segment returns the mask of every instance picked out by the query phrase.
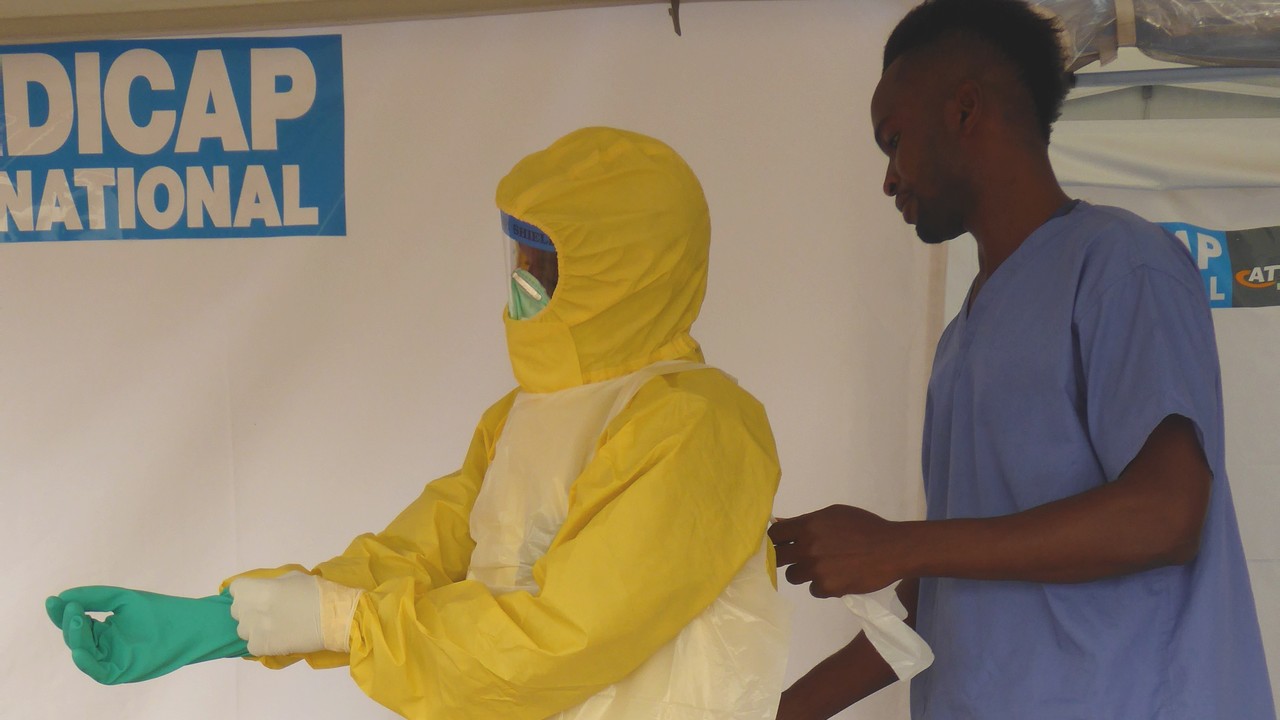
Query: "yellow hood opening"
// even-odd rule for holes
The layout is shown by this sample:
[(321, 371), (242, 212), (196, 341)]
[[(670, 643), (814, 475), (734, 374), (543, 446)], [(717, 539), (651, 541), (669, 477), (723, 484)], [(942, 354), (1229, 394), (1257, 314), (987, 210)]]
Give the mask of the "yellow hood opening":
[(662, 360), (679, 359), (702, 360), (700, 348), (689, 333), (705, 295), (710, 231), (709, 213), (702, 189), (692, 170), (672, 148), (654, 138), (613, 128), (595, 127), (578, 130), (520, 161), (497, 186), (496, 200), (499, 210), (542, 229), (556, 245), (560, 280), (548, 307), (530, 320), (515, 321), (504, 312), (508, 349), (515, 376), (523, 391), (543, 393), (610, 379)]

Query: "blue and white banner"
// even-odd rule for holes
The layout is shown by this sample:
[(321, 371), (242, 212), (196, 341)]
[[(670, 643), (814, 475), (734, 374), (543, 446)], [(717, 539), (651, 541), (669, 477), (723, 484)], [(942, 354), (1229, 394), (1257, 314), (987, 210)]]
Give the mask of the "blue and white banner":
[(1215, 308), (1280, 306), (1280, 227), (1264, 227), (1228, 231), (1209, 229), (1182, 222), (1165, 222), (1160, 224), (1177, 237), (1188, 249), (1200, 270), (1211, 306)]
[(6, 47), (0, 53), (0, 101), (4, 115), (0, 146), (0, 242), (114, 239), (212, 238), (345, 234), (344, 109), (341, 36), (319, 36), (80, 42)]

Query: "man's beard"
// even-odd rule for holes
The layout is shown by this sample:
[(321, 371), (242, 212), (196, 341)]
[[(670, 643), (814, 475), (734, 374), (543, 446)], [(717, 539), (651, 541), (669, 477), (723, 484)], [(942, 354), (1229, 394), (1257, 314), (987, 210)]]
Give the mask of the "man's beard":
[(916, 233), (920, 240), (927, 244), (940, 244), (963, 234), (965, 230), (963, 223), (958, 214), (948, 217), (937, 217), (937, 214), (929, 212), (921, 205), (917, 205), (918, 211), (917, 221), (915, 227)]

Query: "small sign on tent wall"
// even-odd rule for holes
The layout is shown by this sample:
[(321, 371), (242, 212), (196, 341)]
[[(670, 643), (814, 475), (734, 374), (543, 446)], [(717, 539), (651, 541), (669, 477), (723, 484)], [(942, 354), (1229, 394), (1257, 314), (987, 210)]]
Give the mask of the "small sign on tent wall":
[(1226, 231), (1209, 229), (1185, 223), (1167, 222), (1161, 224), (1187, 247), (1201, 272), (1212, 308), (1259, 307), (1280, 305), (1280, 227), (1265, 227)]
[(0, 96), (4, 122), (0, 130), (0, 242), (71, 240), (345, 235), (344, 122), (341, 36), (318, 36), (80, 42), (7, 47), (0, 49)]

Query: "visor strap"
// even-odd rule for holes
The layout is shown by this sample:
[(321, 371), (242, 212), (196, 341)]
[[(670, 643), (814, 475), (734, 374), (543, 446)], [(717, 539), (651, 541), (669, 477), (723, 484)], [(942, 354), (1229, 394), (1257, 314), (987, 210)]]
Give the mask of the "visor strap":
[(515, 218), (502, 211), (501, 215), (503, 230), (508, 237), (517, 243), (548, 252), (556, 252), (555, 246), (547, 234), (535, 226)]

